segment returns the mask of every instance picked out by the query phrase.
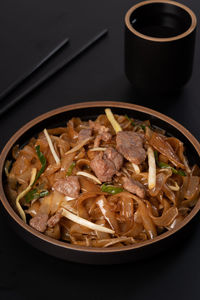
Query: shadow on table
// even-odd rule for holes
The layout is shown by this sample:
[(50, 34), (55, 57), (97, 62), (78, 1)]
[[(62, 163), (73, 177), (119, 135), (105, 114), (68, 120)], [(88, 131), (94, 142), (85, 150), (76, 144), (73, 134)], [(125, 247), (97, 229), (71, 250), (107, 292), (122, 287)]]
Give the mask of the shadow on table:
[(157, 94), (150, 92), (146, 91), (146, 92), (134, 89), (131, 85), (127, 85), (125, 93), (126, 97), (126, 98), (130, 100), (128, 102), (140, 105), (149, 107), (156, 110), (162, 110), (169, 107), (173, 106), (176, 102), (176, 104), (182, 101), (183, 93), (186, 93), (186, 90), (177, 90), (173, 91), (163, 94)]

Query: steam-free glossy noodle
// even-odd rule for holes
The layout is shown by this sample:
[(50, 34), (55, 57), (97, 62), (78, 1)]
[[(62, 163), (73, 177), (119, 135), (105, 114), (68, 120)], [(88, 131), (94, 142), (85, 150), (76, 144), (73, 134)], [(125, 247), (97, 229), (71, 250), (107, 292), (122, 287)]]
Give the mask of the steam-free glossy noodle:
[(104, 115), (99, 115), (95, 121), (90, 120), (82, 122), (80, 118), (71, 118), (64, 127), (45, 129), (36, 138), (32, 138), (21, 150), (17, 145), (13, 149), (13, 162), (7, 161), (5, 167), (7, 179), (7, 193), (19, 215), (26, 222), (35, 229), (53, 238), (77, 245), (95, 247), (122, 247), (151, 239), (176, 226), (187, 216), (199, 198), (200, 186), (200, 171), (198, 166), (190, 166), (184, 154), (184, 144), (175, 137), (168, 137), (164, 131), (155, 127), (148, 121), (141, 121), (122, 115), (114, 115), (110, 109), (106, 109)]

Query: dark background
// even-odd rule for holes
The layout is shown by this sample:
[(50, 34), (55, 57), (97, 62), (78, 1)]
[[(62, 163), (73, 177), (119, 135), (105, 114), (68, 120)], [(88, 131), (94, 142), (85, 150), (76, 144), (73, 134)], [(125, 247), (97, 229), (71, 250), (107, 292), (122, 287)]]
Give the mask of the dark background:
[[(143, 96), (137, 94), (124, 76), (123, 54), (124, 14), (136, 1), (122, 0), (103, 0), (99, 1), (89, 0), (41, 0), (1, 0), (0, 5), (0, 92), (32, 66), (60, 41), (68, 35), (71, 44), (61, 51), (37, 76), (40, 76), (64, 57), (67, 57), (94, 35), (107, 26), (110, 34), (72, 64), (42, 86), (3, 116), (0, 121), (0, 145), (1, 149), (12, 135), (24, 124), (42, 113), (61, 106), (78, 102), (102, 100), (123, 101), (148, 106), (170, 116), (185, 126), (198, 140), (200, 136), (200, 104), (199, 100), (200, 88), (200, 72), (199, 29), (197, 33), (196, 50), (193, 74), (192, 78), (182, 92), (166, 96), (153, 97), (149, 95)], [(191, 232), (191, 237), (180, 243), (178, 248), (172, 248), (168, 251), (153, 258), (140, 262), (116, 266), (89, 266), (65, 262), (46, 255), (31, 247), (19, 238), (7, 225), (0, 211), (0, 299), (48, 299), (62, 297), (69, 299), (167, 299), (198, 299), (200, 272), (200, 226), (198, 222)], [(199, 16), (200, 2), (196, 0), (179, 1), (186, 4)]]

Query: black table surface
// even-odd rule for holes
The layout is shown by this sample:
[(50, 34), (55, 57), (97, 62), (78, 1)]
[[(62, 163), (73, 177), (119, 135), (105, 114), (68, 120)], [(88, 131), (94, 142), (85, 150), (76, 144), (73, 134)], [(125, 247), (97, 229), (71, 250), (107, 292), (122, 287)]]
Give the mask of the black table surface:
[[(70, 45), (65, 48), (32, 79), (35, 80), (58, 62), (71, 54), (89, 39), (104, 28), (108, 28), (109, 34), (85, 54), (29, 96), (3, 116), (0, 121), (0, 145), (1, 149), (13, 134), (28, 121), (43, 113), (58, 107), (78, 102), (107, 100), (128, 102), (146, 106), (157, 110), (173, 118), (182, 124), (198, 139), (200, 138), (199, 126), (200, 122), (199, 114), (200, 110), (200, 71), (199, 30), (197, 31), (196, 48), (192, 78), (185, 88), (180, 92), (165, 96), (153, 97), (149, 95), (143, 96), (137, 93), (125, 77), (123, 56), (124, 20), (125, 12), (138, 1), (125, 0), (121, 1), (111, 0), (94, 1), (90, 0), (56, 0), (28, 0), (1, 0), (0, 7), (0, 36), (1, 40), (0, 55), (0, 91), (4, 90), (7, 86), (29, 69), (55, 45), (65, 37), (70, 37)], [(69, 299), (137, 299), (199, 299), (200, 261), (200, 224), (197, 223), (191, 233), (191, 237), (182, 242), (178, 248), (172, 248), (168, 251), (150, 259), (130, 264), (110, 266), (90, 266), (66, 262), (46, 255), (31, 247), (22, 240), (9, 228), (0, 211), (0, 299), (44, 299), (63, 297)], [(196, 0), (179, 1), (186, 4), (199, 16), (200, 2)]]

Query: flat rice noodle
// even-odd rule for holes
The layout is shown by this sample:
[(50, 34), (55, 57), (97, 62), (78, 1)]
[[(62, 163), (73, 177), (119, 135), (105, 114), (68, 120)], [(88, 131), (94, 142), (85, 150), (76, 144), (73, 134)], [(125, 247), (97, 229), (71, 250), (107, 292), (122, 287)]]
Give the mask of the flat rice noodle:
[(38, 138), (36, 142), (35, 146), (39, 145), (40, 146), (40, 150), (44, 155), (46, 158), (46, 155), (49, 150), (49, 145), (43, 133), (42, 132), (43, 138)]
[(166, 197), (171, 200), (174, 204), (175, 205), (177, 206), (178, 202), (178, 200), (175, 194), (167, 185), (168, 184), (164, 184), (162, 188), (163, 191)]
[(151, 218), (150, 218), (148, 210), (145, 204), (141, 199), (134, 195), (133, 196), (133, 197), (136, 201), (138, 204), (138, 210), (137, 208), (138, 213), (140, 216), (142, 220), (143, 225), (149, 238), (151, 239), (157, 236), (157, 233), (156, 228)]
[(45, 177), (46, 178), (48, 179), (48, 183), (50, 187), (52, 187), (56, 180), (65, 178), (66, 176), (66, 172), (64, 171), (59, 171), (57, 172), (56, 172), (48, 176), (44, 176), (42, 177), (43, 181)]
[(64, 153), (63, 154), (69, 150), (70, 149), (70, 145), (68, 141), (67, 143), (67, 141), (60, 138), (61, 137), (51, 136), (51, 139), (54, 143), (54, 147), (58, 148), (60, 151), (60, 153)]
[(66, 171), (67, 172), (73, 161), (76, 154), (74, 153), (70, 153), (72, 154), (68, 154), (62, 157), (61, 160), (61, 169)]
[(17, 159), (20, 152), (20, 149), (18, 144), (16, 145), (12, 148), (12, 157), (16, 160)]
[(152, 212), (155, 217), (158, 217), (159, 215), (159, 213), (157, 207), (152, 204), (151, 203)]
[(179, 203), (181, 204), (184, 199), (187, 189), (187, 188), (189, 181), (189, 176), (186, 176), (181, 179), (183, 179), (183, 183), (178, 193), (178, 195)]
[[(17, 180), (17, 181), (20, 185), (27, 186), (30, 180), (31, 175), (30, 173), (30, 169), (28, 169), (21, 174), (16, 176)], [(20, 191), (21, 186), (18, 188)], [(31, 166), (30, 167), (31, 169)]]
[(88, 179), (87, 178), (83, 176), (79, 176), (79, 181), (81, 188), (82, 191), (87, 192), (100, 192), (100, 187), (93, 182), (92, 180)]
[(133, 217), (134, 210), (133, 207), (133, 200), (129, 197), (121, 197), (120, 205), (121, 207), (120, 212), (121, 216), (125, 217), (125, 219), (128, 219)]
[(183, 163), (182, 164), (179, 158), (176, 154), (174, 150), (171, 145), (167, 142), (165, 138), (155, 132), (152, 135), (151, 139), (149, 140), (149, 144), (155, 149), (159, 152), (167, 157), (175, 166), (180, 168), (185, 169), (185, 167)]
[(67, 132), (67, 127), (59, 127), (50, 129), (46, 130), (48, 131), (49, 135), (60, 135)]
[(184, 184), (182, 188), (181, 189), (181, 193), (180, 193), (182, 201), (181, 200), (180, 206), (183, 207), (191, 207), (195, 205), (198, 200), (200, 191), (199, 178), (200, 177), (194, 176), (184, 177)]
[(170, 204), (168, 200), (164, 198), (162, 200), (163, 209), (163, 213), (167, 211), (170, 207)]
[(93, 234), (94, 236), (94, 231), (84, 226), (82, 226), (76, 223), (72, 223), (71, 228), (70, 226), (69, 231), (70, 235), (73, 235), (78, 233), (79, 234), (85, 234), (89, 235)]
[[(49, 147), (45, 155), (44, 153), (43, 153), (47, 161), (47, 165), (54, 164), (55, 163), (55, 159), (52, 153), (50, 148)], [(57, 150), (56, 153), (57, 155)]]
[(164, 194), (162, 190), (161, 190), (156, 197), (156, 199), (160, 202), (162, 202), (163, 196)]
[(199, 178), (198, 176), (191, 176), (190, 175), (188, 184), (187, 189), (185, 194), (185, 198), (189, 200), (191, 200), (195, 198), (199, 192), (200, 189)]
[(125, 197), (126, 199), (126, 197), (129, 198), (134, 198), (134, 195), (128, 192), (124, 191), (119, 193), (118, 193), (109, 197), (109, 201), (114, 201), (119, 198)]
[(168, 230), (173, 229), (178, 225), (184, 220), (184, 217), (180, 215), (177, 215), (177, 216), (169, 226), (166, 226), (166, 227)]
[(138, 237), (138, 242), (144, 241), (148, 240), (148, 236), (146, 232), (141, 232)]
[(76, 161), (76, 166), (81, 170), (85, 169), (86, 167), (87, 169), (90, 168), (90, 160), (83, 158), (80, 159)]
[(118, 231), (119, 233), (119, 229), (115, 214), (111, 209), (111, 208), (107, 200), (103, 194), (96, 199), (96, 203), (99, 208), (100, 208), (101, 212), (105, 219), (113, 230), (117, 233)]
[(191, 168), (189, 167), (189, 163), (186, 157), (183, 155), (183, 164), (184, 162), (186, 172), (190, 174), (191, 172)]
[(156, 176), (156, 185), (153, 189), (149, 190), (149, 194), (153, 197), (157, 196), (160, 191), (162, 190), (163, 186), (167, 180), (169, 176), (167, 175), (165, 174), (167, 173), (162, 172), (160, 174), (159, 172)]
[(95, 210), (97, 209), (96, 202), (96, 197), (90, 197), (92, 198), (87, 198), (84, 202), (85, 208), (86, 208), (88, 213), (91, 217), (92, 218), (94, 219), (96, 212)]
[(184, 217), (185, 217), (190, 213), (191, 209), (192, 208), (186, 207), (181, 207), (177, 210), (179, 210), (179, 214)]
[(88, 213), (86, 209), (83, 205), (83, 201), (84, 201), (89, 198), (92, 198), (97, 196), (97, 193), (95, 192), (86, 192), (82, 194), (81, 195), (78, 199), (77, 197), (77, 208), (78, 216), (79, 216), (85, 219), (89, 220), (90, 218)]
[[(105, 114), (101, 114), (103, 115), (99, 115), (95, 121), (94, 123), (98, 123), (96, 124), (101, 123), (99, 124), (109, 128), (110, 130), (113, 129), (113, 128), (110, 122)], [(114, 114), (115, 118), (119, 117), (116, 115), (115, 115)]]
[(53, 174), (58, 171), (61, 167), (61, 164), (53, 163), (55, 164), (48, 165), (48, 166), (42, 175), (43, 176), (48, 176)]
[[(110, 234), (105, 232), (96, 231), (97, 238), (100, 240), (104, 239), (108, 239), (110, 238)], [(95, 224), (100, 225), (105, 227), (106, 226), (106, 222), (105, 219), (100, 219), (95, 222), (97, 223)]]
[(13, 175), (19, 176), (23, 174), (24, 172), (28, 170), (30, 174), (31, 165), (30, 162), (27, 157), (20, 153), (17, 159), (13, 164), (10, 174), (15, 174)]
[(57, 191), (56, 190), (52, 192), (51, 195), (51, 204), (50, 211), (51, 215), (54, 215), (60, 207), (62, 202), (65, 201), (65, 196)]
[(118, 246), (115, 244), (119, 244), (117, 243), (122, 242), (126, 244), (131, 244), (135, 243), (135, 240), (131, 237), (120, 237), (118, 238), (103, 239), (99, 240), (92, 240), (91, 242), (93, 247), (97, 247), (104, 248), (114, 246)]
[(192, 168), (191, 172), (191, 176), (199, 176), (200, 178), (200, 168), (195, 164)]
[(172, 147), (176, 153), (179, 157), (179, 158), (182, 162), (183, 158), (183, 154), (184, 150), (183, 143), (178, 139), (174, 137), (167, 137), (166, 140)]
[(38, 213), (45, 214), (49, 215), (51, 210), (52, 196), (52, 194), (49, 195), (41, 199), (40, 202), (41, 203), (40, 206)]
[(66, 177), (66, 172), (64, 171), (59, 170), (59, 172), (58, 170), (55, 174), (54, 172), (54, 182), (60, 179), (65, 179)]
[(78, 132), (74, 129), (74, 125), (73, 120), (69, 120), (67, 124), (67, 132), (71, 140), (72, 139), (77, 139), (78, 137)]
[(168, 159), (165, 155), (161, 154), (159, 156), (159, 160), (163, 162), (168, 164), (169, 160)]
[[(48, 157), (46, 157), (49, 163), (52, 164), (53, 164), (53, 162), (54, 161), (55, 162), (58, 164), (60, 164), (60, 155), (57, 141), (55, 139), (61, 140), (59, 138), (55, 137), (49, 135), (46, 129), (46, 127), (43, 131), (47, 140), (49, 147), (50, 153), (48, 151), (47, 156)], [(53, 159), (53, 161), (52, 161), (52, 157)], [(51, 155), (49, 154), (51, 153)]]
[(81, 194), (77, 199), (77, 203), (80, 204), (85, 200), (89, 198), (96, 197), (98, 195), (107, 195), (107, 193), (103, 192), (85, 192)]
[(92, 246), (91, 242), (91, 238), (90, 240), (87, 236), (84, 236), (85, 240), (79, 241), (81, 240), (77, 240), (73, 239), (75, 240), (71, 243), (77, 245), (84, 247), (91, 247)]
[(33, 158), (36, 158), (38, 161), (38, 159), (35, 149), (34, 150), (31, 146), (27, 145), (21, 150), (20, 151), (20, 155), (24, 155), (30, 162)]
[(150, 199), (149, 200), (153, 208), (154, 206), (157, 212), (158, 208), (159, 210), (160, 204), (161, 200), (160, 202), (157, 198), (158, 197), (150, 197)]
[(76, 203), (77, 203), (76, 200), (71, 200), (73, 201), (65, 201), (61, 202), (60, 206), (66, 209), (74, 214), (78, 215), (76, 214), (78, 214), (76, 206), (77, 206)]
[(162, 216), (159, 217), (155, 217), (152, 212), (152, 208), (149, 202), (148, 205), (148, 209), (149, 215), (156, 226), (165, 227), (169, 226), (174, 220), (177, 216), (178, 215), (178, 211), (177, 207), (171, 207), (167, 210), (163, 212)]
[(60, 135), (60, 138), (65, 141), (69, 143), (70, 145), (70, 139), (67, 133), (64, 133)]
[[(123, 217), (117, 214), (116, 216), (117, 222), (118, 220), (119, 230), (119, 235), (123, 235), (123, 236), (127, 235), (125, 233), (129, 231), (132, 227), (134, 222), (134, 218), (125, 219), (125, 217)], [(121, 219), (123, 218), (124, 220)]]
[(52, 238), (59, 240), (61, 236), (60, 227), (60, 226), (61, 225), (57, 224), (52, 228), (48, 227), (44, 233), (46, 235)]
[(103, 245), (105, 246), (102, 247), (106, 248), (104, 247), (109, 247), (115, 245), (120, 242), (121, 244), (122, 242), (126, 244), (126, 245), (135, 243), (135, 240), (131, 237), (126, 237), (120, 236), (122, 237), (114, 238), (107, 240), (107, 243)]
[(180, 160), (181, 161), (182, 161), (184, 165), (187, 172), (190, 173), (191, 171), (191, 170), (189, 166), (188, 162), (184, 154), (184, 146), (182, 142), (179, 139), (172, 137), (168, 138), (167, 139), (167, 140), (173, 148), (178, 156)]
[(138, 223), (134, 222), (131, 229), (129, 229), (126, 233), (125, 231), (124, 236), (128, 236), (128, 237), (130, 236), (136, 238), (138, 238), (139, 234), (144, 230), (144, 227), (142, 223)]
[(26, 213), (31, 215), (33, 217), (37, 215), (39, 211), (40, 207), (40, 202), (38, 201), (34, 201), (36, 202), (32, 203), (30, 207), (26, 210), (25, 211)]
[(190, 208), (196, 205), (197, 202), (200, 198), (199, 197), (199, 193), (197, 196), (192, 199), (188, 199), (183, 201), (182, 200), (181, 207), (189, 207)]
[(148, 141), (151, 139), (153, 132), (148, 126), (145, 128), (145, 136)]
[(82, 218), (88, 220), (90, 220), (90, 217), (86, 208), (82, 204), (78, 204), (80, 205), (77, 205), (77, 215)]
[(76, 130), (77, 132), (78, 130), (78, 129), (83, 122), (79, 117), (74, 117), (70, 120), (73, 122), (73, 125)]

